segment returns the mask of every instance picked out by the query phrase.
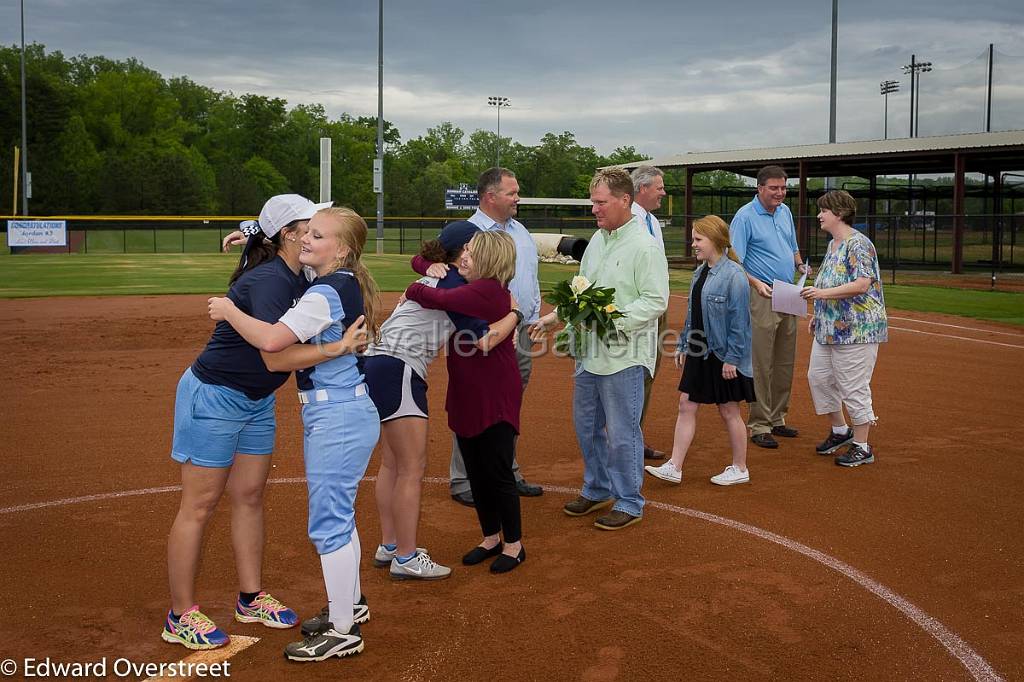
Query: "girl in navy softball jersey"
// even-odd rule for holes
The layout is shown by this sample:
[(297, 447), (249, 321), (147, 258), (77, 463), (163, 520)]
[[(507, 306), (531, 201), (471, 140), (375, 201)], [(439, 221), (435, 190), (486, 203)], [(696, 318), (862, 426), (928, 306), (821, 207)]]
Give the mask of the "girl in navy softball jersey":
[[(234, 617), (241, 622), (258, 622), (273, 628), (292, 628), (298, 620), (294, 612), (262, 590), (261, 575), (263, 547), (263, 493), (270, 469), (275, 436), (274, 391), (288, 379), (288, 370), (273, 372), (267, 368), (258, 349), (247, 343), (229, 324), (218, 324), (206, 348), (179, 380), (176, 397), (172, 458), (181, 464), (182, 493), (180, 507), (168, 536), (168, 575), (172, 605), (164, 624), (162, 639), (193, 649), (210, 649), (226, 644), (230, 638), (199, 610), (195, 597), (195, 582), (205, 527), (225, 490), (231, 495), (232, 539), (240, 590)], [(227, 295), (235, 306), (262, 320), (277, 320), (307, 288), (298, 257), (309, 219), (322, 207), (294, 194), (271, 197), (263, 208), (258, 221), (247, 221), (248, 240)], [(318, 361), (316, 349), (306, 349), (289, 357), (296, 366), (306, 367)]]

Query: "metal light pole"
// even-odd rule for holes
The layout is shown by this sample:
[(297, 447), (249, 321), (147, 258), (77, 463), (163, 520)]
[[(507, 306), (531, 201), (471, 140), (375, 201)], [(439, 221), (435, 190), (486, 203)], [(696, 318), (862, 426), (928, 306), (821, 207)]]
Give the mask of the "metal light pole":
[(880, 83), (880, 93), (884, 98), (884, 135), (883, 139), (887, 139), (887, 122), (888, 124), (887, 108), (888, 94), (895, 93), (899, 91), (899, 82), (894, 80), (885, 80)]
[(376, 229), (376, 255), (382, 255), (384, 251), (384, 224), (383, 220), (384, 208), (383, 171), (384, 154), (383, 131), (383, 11), (383, 0), (379, 0), (378, 33), (378, 111), (377, 134), (377, 156), (375, 160), (373, 172), (374, 190), (377, 194)]
[(494, 106), (497, 110), (497, 129), (496, 133), (497, 137), (496, 158), (496, 166), (500, 166), (500, 150), (501, 146), (500, 129), (500, 112), (501, 108), (511, 106), (509, 98), (500, 96), (488, 96), (488, 106)]
[(836, 143), (837, 91), (837, 60), (838, 38), (838, 0), (833, 0), (832, 7), (832, 22), (831, 65), (830, 92), (830, 113), (829, 136), (829, 143)]
[(21, 133), (22, 141), (21, 156), (22, 162), (21, 166), (22, 184), (22, 212), (24, 216), (28, 216), (28, 199), (31, 189), (29, 183), (27, 137), (26, 88), (26, 72), (25, 65), (26, 61), (24, 33), (24, 0), (20, 1), (21, 38), (21, 60), (20, 67), (21, 89)]
[(930, 72), (932, 69), (932, 62), (922, 62), (918, 64), (919, 71), (916, 84), (917, 89), (914, 128), (915, 130), (915, 137), (919, 137), (919, 123), (920, 97), (921, 73)]
[(920, 102), (920, 73), (928, 72), (932, 70), (932, 62), (917, 62), (914, 55), (912, 55), (911, 63), (903, 67), (903, 73), (911, 75), (911, 100), (910, 123), (910, 137), (917, 137), (919, 132), (918, 125)]

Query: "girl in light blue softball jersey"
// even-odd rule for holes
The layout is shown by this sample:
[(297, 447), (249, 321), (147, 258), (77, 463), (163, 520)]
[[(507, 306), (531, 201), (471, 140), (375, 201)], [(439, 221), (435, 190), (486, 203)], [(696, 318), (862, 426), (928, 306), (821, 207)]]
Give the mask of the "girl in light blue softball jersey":
[(286, 647), (285, 656), (294, 661), (320, 661), (333, 656), (345, 656), (363, 651), (363, 643), (353, 604), (359, 599), (359, 543), (354, 510), (356, 493), (380, 433), (379, 415), (366, 390), (359, 359), (353, 354), (365, 344), (369, 333), (376, 337), (375, 311), (377, 290), (374, 280), (360, 259), (367, 235), (367, 225), (359, 215), (347, 208), (330, 208), (315, 214), (303, 239), (299, 262), (316, 270), (317, 278), (296, 305), (273, 324), (248, 316), (228, 298), (210, 298), (210, 317), (225, 320), (247, 340), (270, 357), (299, 343), (321, 344), (340, 341), (341, 353), (297, 375), (304, 428), (304, 457), (309, 496), (308, 534), (320, 556), (329, 605), (329, 617), (315, 633)]
[[(293, 363), (270, 372), (258, 351), (224, 322), (218, 325), (206, 347), (179, 380), (175, 405), (172, 458), (181, 464), (182, 500), (168, 537), (168, 574), (171, 602), (161, 639), (193, 649), (210, 649), (228, 644), (229, 638), (196, 604), (195, 583), (205, 528), (226, 489), (231, 499), (232, 539), (240, 589), (235, 611), (236, 620), (279, 628), (293, 627), (297, 621), (296, 613), (262, 590), (261, 576), (263, 549), (263, 494), (271, 465), (275, 436), (275, 391), (288, 379), (290, 369), (309, 366), (324, 358), (314, 349), (297, 349), (279, 360)], [(228, 297), (241, 309), (262, 320), (276, 321), (308, 287), (299, 263), (300, 243), (310, 218), (322, 207), (298, 195), (277, 195), (266, 202), (257, 221), (246, 221), (246, 247), (230, 282)]]

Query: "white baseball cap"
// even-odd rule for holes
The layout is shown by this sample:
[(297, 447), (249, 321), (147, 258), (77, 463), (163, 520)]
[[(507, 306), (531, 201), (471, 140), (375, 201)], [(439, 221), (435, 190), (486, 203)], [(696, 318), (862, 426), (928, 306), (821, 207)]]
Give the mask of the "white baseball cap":
[(260, 230), (270, 239), (291, 222), (299, 220), (310, 220), (319, 210), (333, 206), (333, 202), (315, 203), (306, 198), (296, 194), (273, 195), (264, 205), (257, 220)]

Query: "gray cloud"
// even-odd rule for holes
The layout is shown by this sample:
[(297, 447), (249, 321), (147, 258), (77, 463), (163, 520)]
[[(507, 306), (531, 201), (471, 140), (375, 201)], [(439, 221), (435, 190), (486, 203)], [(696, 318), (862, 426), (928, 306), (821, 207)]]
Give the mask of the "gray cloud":
[[(530, 145), (546, 132), (574, 131), (579, 141), (605, 152), (624, 144), (658, 156), (678, 152), (819, 142), (827, 139), (830, 3), (805, 1), (769, 4), (750, 1), (694, 4), (655, 0), (633, 6), (600, 2), (529, 0), (505, 5), (436, 1), (388, 0), (385, 6), (385, 114), (408, 139), (447, 119), (468, 131), (493, 128), (495, 111), (486, 106), (487, 95), (508, 95), (514, 107), (502, 112), (502, 133)], [(322, 102), (331, 114), (373, 115), (376, 111), (377, 4), (203, 0), (164, 2), (26, 0), (26, 37), (67, 54), (101, 54), (113, 58), (136, 57), (166, 76), (183, 75), (218, 89), (283, 97), (292, 104)], [(877, 82), (890, 78), (901, 80), (903, 91), (889, 98), (890, 132), (906, 135), (909, 94), (900, 68), (913, 53), (936, 64), (922, 82), (921, 133), (978, 130), (983, 123), (984, 82), (976, 80), (977, 59), (992, 41), (1003, 54), (1024, 56), (1024, 17), (1017, 2), (958, 3), (952, 0), (866, 1), (840, 3), (839, 140), (881, 138), (883, 110)], [(1024, 128), (1024, 69), (1009, 59), (998, 73), (993, 119), (999, 127)], [(0, 42), (10, 45), (18, 41), (18, 7), (12, 2), (0, 6)]]

